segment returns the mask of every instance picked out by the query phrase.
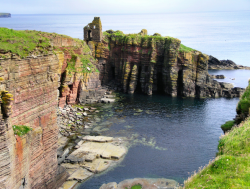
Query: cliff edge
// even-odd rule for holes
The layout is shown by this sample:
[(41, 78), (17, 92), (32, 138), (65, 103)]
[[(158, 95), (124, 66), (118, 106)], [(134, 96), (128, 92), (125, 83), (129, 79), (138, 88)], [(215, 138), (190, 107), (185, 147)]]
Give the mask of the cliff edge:
[(1, 142), (0, 155), (0, 188), (9, 188), (13, 189), (24, 188), (58, 188), (65, 180), (68, 177), (63, 168), (58, 166), (57, 153), (57, 145), (59, 129), (57, 123), (57, 113), (58, 105), (73, 104), (78, 102), (81, 95), (88, 94), (90, 89), (94, 93), (100, 86), (99, 73), (95, 66), (96, 61), (92, 56), (91, 52), (86, 43), (80, 40), (61, 35), (36, 31), (17, 31), (5, 28), (0, 28), (0, 91), (1, 97), (0, 101), (1, 105), (0, 114), (0, 138)]

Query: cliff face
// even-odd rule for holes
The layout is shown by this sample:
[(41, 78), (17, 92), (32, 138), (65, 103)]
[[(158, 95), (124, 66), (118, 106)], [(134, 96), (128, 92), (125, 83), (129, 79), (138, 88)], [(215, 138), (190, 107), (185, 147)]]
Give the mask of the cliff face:
[[(53, 54), (49, 55), (18, 60), (19, 59), (9, 59), (0, 61), (2, 69), (0, 73), (2, 79), (1, 84), (1, 91), (8, 91), (13, 95), (12, 107), (5, 108), (6, 101), (2, 102), (1, 115), (1, 148), (0, 152), (1, 156), (0, 166), (1, 170), (1, 180), (0, 184), (1, 188), (18, 188), (24, 184), (28, 188), (41, 188), (45, 186), (52, 189), (56, 184), (54, 178), (56, 177), (57, 165), (56, 148), (57, 150), (57, 137), (58, 129), (56, 121), (56, 116), (58, 93), (58, 82), (59, 78), (56, 73), (59, 66), (57, 56)], [(34, 130), (21, 137), (14, 135), (12, 125), (25, 125), (29, 126)]]
[(121, 32), (107, 31), (104, 35), (102, 42), (89, 41), (88, 44), (93, 54), (98, 60), (98, 68), (100, 71), (100, 78), (103, 84), (106, 84), (113, 79), (118, 84), (122, 91), (128, 93), (141, 92), (150, 95), (156, 92), (160, 92), (172, 96), (197, 97), (218, 97), (223, 96), (232, 97), (237, 96), (244, 91), (240, 89), (233, 90), (224, 86), (211, 78), (208, 73), (208, 56), (200, 52), (184, 46), (179, 39), (168, 37), (162, 37), (157, 34), (153, 36), (147, 36), (142, 33), (125, 35)]
[[(1, 93), (0, 130), (0, 188), (6, 188), (10, 189), (21, 188), (58, 188), (67, 176), (62, 168), (57, 166), (57, 144), (58, 136), (57, 115), (58, 103), (61, 107), (67, 103), (72, 104), (78, 102), (80, 94), (84, 96), (89, 90), (97, 90), (96, 88), (100, 86), (99, 75), (94, 65), (95, 61), (87, 45), (82, 41), (63, 36), (52, 34), (40, 33), (40, 41), (45, 40), (41, 37), (46, 37), (50, 41), (47, 46), (39, 47), (39, 41), (34, 49), (28, 53), (21, 53), (27, 55), (23, 59), (17, 54), (12, 54), (10, 50), (2, 49), (0, 52), (0, 89)], [(15, 125), (21, 126), (23, 125), (28, 126), (33, 129), (23, 136), (15, 134), (12, 127)]]

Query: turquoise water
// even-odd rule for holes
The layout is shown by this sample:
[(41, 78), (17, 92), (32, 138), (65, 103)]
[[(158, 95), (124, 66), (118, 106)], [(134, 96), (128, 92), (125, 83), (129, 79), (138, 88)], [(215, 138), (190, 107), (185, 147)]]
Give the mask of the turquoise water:
[(250, 66), (250, 63), (248, 59), (250, 56), (250, 35), (249, 31), (250, 25), (250, 11), (240, 11), (236, 12), (208, 12), (194, 13), (172, 14), (156, 14), (134, 15), (16, 15), (12, 15), (12, 18), (4, 19), (0, 19), (0, 27), (6, 27), (21, 30), (29, 29), (30, 30), (39, 30), (49, 32), (54, 32), (67, 35), (73, 37), (83, 39), (83, 27), (92, 21), (94, 16), (100, 16), (101, 18), (104, 31), (110, 29), (123, 31), (125, 33), (137, 33), (143, 28), (147, 29), (149, 34), (159, 33), (165, 36), (170, 36), (178, 38), (187, 46), (191, 47), (209, 55), (213, 55), (219, 59), (228, 59), (232, 60), (236, 63), (241, 65)]

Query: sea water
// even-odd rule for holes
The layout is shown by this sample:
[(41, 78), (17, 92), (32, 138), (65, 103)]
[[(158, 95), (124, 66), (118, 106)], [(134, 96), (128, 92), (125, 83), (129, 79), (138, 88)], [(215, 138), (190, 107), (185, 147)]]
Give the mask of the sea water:
[(223, 133), (220, 127), (225, 122), (234, 118), (236, 113), (235, 109), (239, 98), (229, 99), (224, 98), (212, 99), (175, 98), (159, 95), (148, 96), (140, 94), (133, 95), (122, 95), (123, 100), (112, 105), (106, 105), (102, 114), (102, 121), (97, 125), (98, 129), (93, 128), (93, 130), (105, 136), (132, 138), (129, 150), (123, 161), (116, 167), (105, 173), (95, 176), (78, 187), (81, 189), (98, 189), (102, 184), (112, 182), (121, 182), (122, 180), (136, 178), (164, 178), (173, 179), (182, 184), (194, 171), (207, 164), (215, 157), (217, 150), (218, 140)]
[[(138, 177), (174, 179), (181, 183), (194, 171), (205, 165), (215, 157), (219, 138), (223, 133), (219, 126), (226, 121), (231, 120), (237, 115), (235, 109), (239, 98), (229, 99), (224, 98), (212, 99), (174, 98), (158, 95), (148, 96), (137, 94), (133, 95), (123, 95), (123, 100), (107, 107), (100, 115), (101, 121), (99, 127), (100, 134), (117, 137), (135, 137), (127, 154), (123, 160), (118, 166), (103, 174), (95, 176), (78, 187), (95, 189), (108, 182), (119, 182), (123, 180)], [(83, 27), (92, 21), (94, 16), (100, 16), (104, 30), (110, 29), (123, 31), (125, 33), (138, 33), (142, 29), (147, 29), (149, 34), (159, 33), (163, 35), (179, 38), (183, 44), (220, 59), (229, 59), (238, 64), (249, 66), (250, 44), (249, 28), (250, 24), (250, 11), (240, 11), (238, 12), (205, 12), (199, 13), (165, 14), (125, 15), (17, 15), (13, 14), (11, 18), (0, 19), (0, 26), (20, 30), (37, 30), (68, 35), (75, 38), (83, 39)], [(248, 70), (224, 70), (220, 71), (210, 70), (209, 74), (224, 74), (227, 78), (219, 81), (225, 81), (233, 83), (237, 87), (246, 87), (250, 75)]]
[(184, 45), (200, 51), (209, 55), (212, 55), (219, 59), (229, 59), (240, 65), (250, 66), (249, 58), (250, 56), (250, 35), (249, 31), (250, 25), (250, 11), (238, 11), (234, 12), (210, 12), (188, 13), (155, 14), (131, 15), (80, 15), (18, 15), (12, 14), (12, 18), (0, 18), (0, 27), (5, 27), (20, 30), (38, 30), (48, 32), (53, 32), (68, 35), (75, 38), (83, 39), (83, 27), (92, 21), (95, 16), (101, 17), (103, 31), (110, 29), (123, 31), (125, 33), (137, 33), (141, 31), (141, 29), (147, 29), (149, 34), (159, 33), (164, 36), (171, 36), (180, 39)]

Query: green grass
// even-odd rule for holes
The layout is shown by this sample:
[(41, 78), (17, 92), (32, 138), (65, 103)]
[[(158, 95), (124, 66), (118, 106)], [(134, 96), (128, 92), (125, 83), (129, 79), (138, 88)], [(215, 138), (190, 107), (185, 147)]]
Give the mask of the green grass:
[[(67, 62), (67, 70), (69, 75), (72, 75), (74, 73), (92, 73), (93, 71), (95, 72), (99, 72), (99, 70), (92, 64), (91, 59), (93, 60), (93, 57), (90, 55), (81, 55), (73, 54), (70, 60), (70, 61)], [(82, 62), (81, 67), (76, 68), (76, 62), (77, 58), (80, 58), (81, 64)]]
[(33, 129), (28, 126), (20, 125), (13, 125), (12, 127), (15, 135), (22, 136), (26, 134)]
[[(165, 37), (161, 36), (160, 34), (154, 35), (140, 35), (140, 33), (138, 34), (125, 34), (122, 32), (118, 30), (119, 31), (114, 31), (110, 32), (110, 29), (109, 31), (103, 32), (103, 35), (109, 38), (111, 38), (112, 41), (116, 41), (117, 39), (120, 43), (124, 44), (133, 43), (137, 44), (142, 42), (146, 42), (146, 43), (150, 42), (154, 40), (155, 42), (160, 41), (170, 40), (171, 39), (176, 40), (176, 38), (170, 37), (169, 36)], [(104, 41), (109, 41), (105, 38), (106, 40)]]
[(249, 84), (245, 91), (241, 97), (239, 103), (238, 101), (237, 109), (237, 113), (240, 114), (240, 113), (249, 114), (250, 102), (250, 81)]
[(238, 189), (250, 188), (250, 117), (245, 122), (241, 123), (239, 127), (233, 129), (220, 139), (218, 147), (218, 157), (212, 162), (198, 173), (194, 175), (186, 181), (185, 186), (186, 189), (191, 188), (224, 189), (237, 188)]
[(186, 46), (182, 44), (180, 44), (179, 52), (189, 52), (196, 51), (196, 50)]
[(234, 120), (230, 120), (232, 121), (227, 121), (225, 124), (221, 125), (221, 129), (225, 132), (231, 130), (232, 127), (234, 126), (235, 122)]
[(22, 58), (27, 57), (31, 52), (35, 50), (36, 51), (41, 52), (46, 54), (49, 47), (51, 47), (50, 42), (51, 41), (47, 38), (42, 36), (42, 32), (34, 31), (19, 31), (11, 29), (5, 28), (0, 28), (0, 49), (1, 49), (7, 52), (9, 51), (20, 56)]
[[(131, 189), (142, 189), (142, 185), (138, 184), (133, 186), (132, 185)], [(126, 189), (128, 189), (127, 186)]]

